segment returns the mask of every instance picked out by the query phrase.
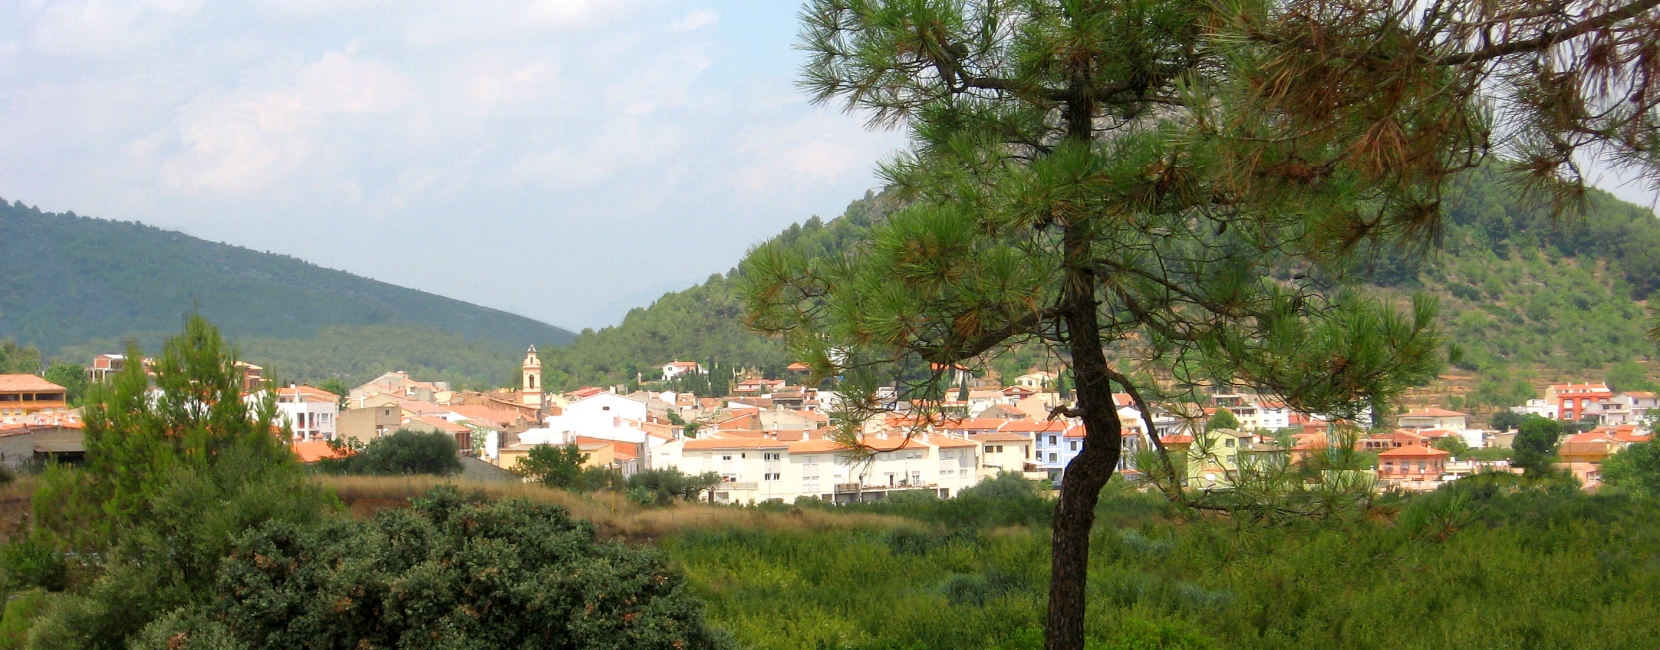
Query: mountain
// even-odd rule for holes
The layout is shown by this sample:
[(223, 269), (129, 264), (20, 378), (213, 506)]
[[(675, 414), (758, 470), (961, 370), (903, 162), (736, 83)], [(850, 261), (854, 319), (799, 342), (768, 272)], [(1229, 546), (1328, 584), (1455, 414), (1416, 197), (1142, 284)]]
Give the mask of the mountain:
[[(1534, 395), (1537, 382), (1560, 379), (1598, 380), (1617, 368), (1628, 386), (1648, 384), (1649, 363), (1660, 357), (1660, 347), (1646, 337), (1646, 299), (1660, 287), (1660, 223), (1653, 212), (1593, 190), (1585, 197), (1582, 214), (1554, 218), (1540, 206), (1526, 204), (1494, 170), (1483, 168), (1464, 174), (1446, 190), (1443, 207), (1446, 219), (1440, 249), (1423, 256), (1390, 251), (1373, 256), (1357, 274), (1372, 291), (1400, 299), (1419, 291), (1440, 297), (1442, 333), (1465, 352), (1451, 375), (1465, 375), (1454, 406), (1509, 406)], [(626, 382), (674, 358), (757, 367), (776, 373), (790, 361), (779, 343), (744, 330), (730, 272), (683, 291), (666, 294), (648, 307), (634, 310), (617, 326), (581, 333), (573, 344), (546, 355), (549, 386)], [(823, 223), (817, 217), (777, 235), (777, 239), (802, 242), (817, 254), (831, 254), (862, 238), (893, 206), (881, 196), (866, 196), (840, 217)], [(991, 365), (1007, 376), (1043, 360), (1040, 350), (1016, 350)]]
[[(195, 308), (241, 345), (249, 359), (275, 362), (285, 378), (351, 377), (366, 372), (379, 361), (402, 362), (439, 374), (455, 370), (456, 377), (497, 384), (511, 376), (525, 346), (532, 343), (563, 345), (576, 337), (569, 331), (525, 317), (318, 266), (298, 259), (209, 241), (145, 225), (46, 212), (0, 200), (0, 249), (0, 337), (40, 347), (47, 355), (82, 354), (94, 346), (107, 349), (133, 337), (151, 349), (167, 334), (178, 330), (183, 315)], [(360, 353), (362, 370), (343, 371), (322, 358), (336, 351), (351, 353), (367, 348), (375, 353)], [(500, 368), (480, 368), (481, 359), (500, 357)], [(465, 360), (432, 357), (464, 350)]]

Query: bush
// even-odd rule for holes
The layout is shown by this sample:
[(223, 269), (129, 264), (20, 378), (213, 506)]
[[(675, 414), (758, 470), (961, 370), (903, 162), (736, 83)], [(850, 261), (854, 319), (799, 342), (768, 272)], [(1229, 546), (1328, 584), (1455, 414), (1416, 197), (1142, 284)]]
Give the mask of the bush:
[(28, 632), (34, 623), (49, 604), (49, 597), (43, 590), (34, 589), (12, 595), (5, 605), (3, 617), (0, 617), (0, 650), (16, 650), (24, 647)]
[(369, 521), (337, 520), (314, 530), (274, 522), (242, 536), (226, 560), (211, 599), (151, 624), (134, 649), (360, 647), (495, 648), (522, 647), (690, 650), (731, 647), (730, 641), (704, 623), (701, 603), (688, 594), (680, 575), (659, 553), (599, 540), (592, 525), (574, 520), (560, 507), (521, 500), (486, 503), (470, 502), (452, 487), (437, 488), (408, 509), (382, 511)]
[(540, 444), (532, 448), (512, 470), (547, 487), (570, 490), (582, 490), (588, 485), (583, 476), (583, 463), (587, 457), (573, 444), (559, 446), (544, 444)]
[(0, 547), (0, 568), (3, 568), (6, 586), (13, 589), (40, 587), (50, 591), (62, 591), (67, 587), (68, 577), (67, 565), (61, 553), (29, 536), (23, 537)]
[(1632, 490), (1649, 495), (1660, 496), (1660, 448), (1653, 441), (1634, 444), (1604, 461), (1601, 468), (1604, 481), (1610, 485)]
[(640, 471), (629, 477), (627, 483), (631, 500), (636, 490), (641, 491), (642, 495), (640, 502), (644, 505), (667, 505), (678, 499), (690, 501), (699, 499), (703, 493), (718, 484), (721, 480), (720, 474), (712, 472), (697, 476), (684, 474), (674, 469), (657, 469)]
[(361, 450), (340, 458), (322, 459), (315, 464), (318, 471), (331, 474), (358, 475), (414, 475), (421, 474), (447, 476), (461, 473), (462, 467), (454, 438), (442, 432), (422, 432), (400, 429), (387, 436), (373, 440)]

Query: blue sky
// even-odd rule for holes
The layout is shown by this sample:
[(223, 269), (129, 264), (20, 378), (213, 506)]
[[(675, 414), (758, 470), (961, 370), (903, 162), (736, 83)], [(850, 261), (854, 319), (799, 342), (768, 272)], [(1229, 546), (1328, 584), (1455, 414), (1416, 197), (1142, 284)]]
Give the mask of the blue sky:
[(872, 165), (904, 144), (900, 133), (867, 131), (859, 117), (808, 103), (793, 84), (801, 56), (794, 49), (797, 4), (790, 2), (675, 2), (667, 0), (472, 0), (468, 2), (355, 0), (255, 0), (216, 4), (197, 0), (19, 0), (0, 4), (0, 194), (48, 210), (145, 223), (309, 261), (578, 328), (615, 323), (627, 309), (731, 268), (750, 245), (809, 215), (833, 216), (875, 184)]

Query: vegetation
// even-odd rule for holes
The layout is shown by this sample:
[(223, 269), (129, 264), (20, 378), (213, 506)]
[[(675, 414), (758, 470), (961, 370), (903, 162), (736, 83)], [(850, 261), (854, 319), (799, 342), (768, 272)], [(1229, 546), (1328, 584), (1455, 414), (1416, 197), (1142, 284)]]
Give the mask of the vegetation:
[[(523, 317), (315, 266), (297, 259), (211, 242), (139, 224), (41, 212), (36, 208), (0, 201), (0, 230), (7, 233), (7, 246), (36, 254), (0, 258), (0, 273), (9, 279), (0, 290), (0, 332), (55, 357), (65, 345), (101, 341), (105, 347), (91, 353), (119, 350), (130, 337), (152, 347), (178, 328), (181, 314), (196, 310), (215, 321), (256, 360), (268, 357), (293, 366), (285, 377), (317, 380), (343, 370), (332, 366), (310, 367), (309, 362), (327, 352), (374, 366), (374, 375), (391, 367), (415, 372), (421, 364), (442, 370), (475, 362), (478, 348), (500, 349), (491, 354), (513, 364), (529, 343), (564, 344), (574, 339), (573, 333)], [(483, 374), (473, 365), (457, 374), (498, 383), (514, 375), (499, 359)], [(301, 348), (292, 359), (284, 355), (289, 345)], [(84, 348), (71, 361), (85, 365)], [(345, 374), (363, 373), (355, 363)], [(411, 334), (423, 340), (403, 341)], [(460, 351), (451, 362), (452, 347)]]
[[(86, 463), (80, 467), (49, 466), (34, 493), (32, 524), (0, 551), (8, 588), (44, 588), (54, 593), (14, 597), (0, 622), (0, 644), (24, 638), (28, 648), (454, 647), (461, 638), (470, 647), (545, 645), (575, 648), (719, 648), (727, 642), (700, 622), (699, 603), (684, 596), (678, 575), (651, 552), (596, 541), (593, 527), (573, 522), (563, 509), (521, 500), (480, 505), (449, 491), (433, 492), (413, 510), (387, 513), (365, 523), (347, 519), (334, 495), (310, 479), (283, 445), (272, 392), (244, 399), (235, 353), (201, 316), (192, 316), (181, 335), (168, 341), (155, 365), (154, 388), (142, 365), (132, 363), (109, 384), (91, 387), (86, 412)], [(432, 466), (430, 437), (410, 433), (380, 448), (374, 470)]]
[(458, 474), (463, 470), (454, 437), (442, 432), (421, 432), (399, 429), (388, 435), (372, 440), (360, 449), (340, 448), (347, 455), (319, 460), (315, 465), (317, 470), (324, 473), (342, 475), (398, 475), (425, 474), (443, 476)]
[(1205, 428), (1205, 432), (1211, 432), (1220, 429), (1231, 429), (1236, 430), (1240, 427), (1240, 423), (1230, 410), (1223, 408), (1218, 408), (1212, 416), (1206, 421)]
[(1634, 444), (1604, 461), (1600, 467), (1604, 483), (1615, 488), (1630, 490), (1643, 495), (1660, 497), (1660, 446), (1652, 441)]
[(1512, 443), (1513, 455), (1512, 461), (1514, 466), (1522, 468), (1531, 476), (1541, 476), (1551, 471), (1551, 465), (1556, 459), (1556, 454), (1562, 435), (1562, 426), (1558, 421), (1535, 415), (1531, 415), (1522, 421)]
[[(1092, 650), (1403, 648), (1647, 648), (1660, 628), (1647, 603), (1660, 594), (1660, 583), (1646, 567), (1660, 547), (1660, 500), (1632, 495), (1589, 495), (1540, 483), (1484, 484), (1472, 484), (1419, 496), (1355, 519), (1301, 522), (1287, 527), (1238, 526), (1234, 522), (1182, 515), (1156, 496), (1108, 489), (1098, 509), (1089, 580), (1088, 646)], [(915, 523), (847, 529), (697, 529), (672, 536), (662, 545), (685, 568), (693, 589), (709, 602), (708, 617), (748, 648), (1036, 650), (1041, 647), (1047, 572), (1047, 535), (1037, 529), (941, 525), (929, 516), (931, 503), (914, 505)]]
[(513, 470), (523, 476), (547, 487), (570, 490), (580, 489), (584, 484), (582, 477), (583, 465), (589, 455), (581, 452), (575, 444), (557, 445), (539, 444), (530, 449)]
[(522, 500), (480, 503), (468, 501), (451, 488), (436, 490), (407, 509), (383, 511), (367, 522), (336, 519), (321, 527), (307, 529), (274, 522), (243, 536), (225, 561), (212, 597), (151, 624), (131, 647), (139, 649), (357, 647), (654, 649), (667, 650), (724, 648), (730, 642), (703, 623), (700, 604), (686, 595), (681, 578), (659, 554), (597, 539), (592, 525), (573, 521), (563, 509)]
[(668, 506), (677, 500), (696, 501), (722, 482), (722, 478), (718, 473), (712, 472), (696, 475), (686, 475), (674, 469), (649, 469), (639, 471), (627, 478), (627, 494), (630, 499), (642, 505)]

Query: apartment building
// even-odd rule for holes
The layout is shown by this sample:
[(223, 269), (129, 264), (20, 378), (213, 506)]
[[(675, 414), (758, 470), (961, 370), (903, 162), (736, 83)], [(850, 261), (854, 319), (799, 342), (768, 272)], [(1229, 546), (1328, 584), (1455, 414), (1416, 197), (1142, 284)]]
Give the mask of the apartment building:
[(328, 441), (336, 438), (340, 397), (332, 393), (309, 386), (299, 385), (281, 388), (276, 391), (276, 403), (280, 416), (290, 425), (294, 441)]

